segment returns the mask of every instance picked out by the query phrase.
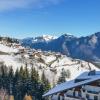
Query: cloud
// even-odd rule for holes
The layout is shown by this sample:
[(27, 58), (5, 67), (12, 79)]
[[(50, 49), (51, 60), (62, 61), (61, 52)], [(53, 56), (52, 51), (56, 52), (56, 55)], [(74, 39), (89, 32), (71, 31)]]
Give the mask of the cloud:
[(40, 7), (45, 7), (45, 6), (53, 4), (57, 4), (62, 1), (64, 0), (0, 0), (0, 11), (11, 10), (19, 9), (24, 8), (37, 7), (42, 8)]

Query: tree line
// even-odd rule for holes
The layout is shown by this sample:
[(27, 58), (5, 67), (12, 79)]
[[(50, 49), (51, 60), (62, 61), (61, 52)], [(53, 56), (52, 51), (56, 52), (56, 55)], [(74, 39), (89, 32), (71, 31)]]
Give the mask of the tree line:
[(12, 66), (8, 67), (2, 64), (0, 67), (0, 89), (6, 89), (6, 90), (9, 95), (13, 95), (14, 96), (14, 100), (23, 100), (25, 96), (26, 95), (30, 95), (32, 98), (32, 100), (45, 100), (42, 97), (42, 95), (46, 92), (51, 88), (50, 84), (48, 80), (45, 76), (44, 70), (41, 77), (40, 79), (40, 77), (37, 70), (36, 70), (33, 65), (30, 70), (27, 67), (27, 63), (25, 67), (22, 67), (22, 66), (18, 69), (15, 70), (17, 71), (14, 71)]
[(5, 41), (8, 43), (19, 43), (19, 40), (14, 38), (6, 37), (4, 37), (0, 36), (0, 41), (4, 40)]

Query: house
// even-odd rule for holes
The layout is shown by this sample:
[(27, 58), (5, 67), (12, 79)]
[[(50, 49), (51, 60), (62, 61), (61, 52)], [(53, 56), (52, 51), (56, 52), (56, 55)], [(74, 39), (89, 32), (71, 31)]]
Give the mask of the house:
[(64, 83), (58, 85), (52, 89), (47, 92), (47, 93), (43, 95), (44, 98), (48, 96), (52, 99), (50, 100), (100, 100), (100, 71), (97, 71), (93, 70), (95, 71), (85, 72), (79, 76), (75, 79)]
[(14, 46), (12, 47), (19, 48), (21, 47), (21, 44), (13, 43), (12, 45)]
[(25, 53), (25, 48), (21, 46), (21, 47), (18, 48), (20, 54), (21, 53)]

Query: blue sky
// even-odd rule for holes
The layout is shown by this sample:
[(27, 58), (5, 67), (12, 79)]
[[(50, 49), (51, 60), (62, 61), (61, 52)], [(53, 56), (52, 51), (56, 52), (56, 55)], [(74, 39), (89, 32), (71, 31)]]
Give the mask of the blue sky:
[(39, 35), (46, 34), (57, 36), (60, 36), (61, 34), (70, 33), (76, 36), (85, 36), (100, 31), (100, 0), (0, 0), (0, 35), (15, 37), (19, 38), (39, 36)]

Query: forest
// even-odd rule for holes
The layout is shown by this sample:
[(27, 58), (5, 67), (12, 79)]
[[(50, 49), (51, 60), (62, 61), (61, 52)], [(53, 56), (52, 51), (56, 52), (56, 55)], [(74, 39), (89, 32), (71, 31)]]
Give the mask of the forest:
[[(19, 69), (16, 69), (16, 71), (14, 71), (12, 66), (10, 66), (8, 67), (3, 64), (1, 64), (0, 67), (0, 90), (4, 90), (6, 91), (6, 95), (11, 96), (13, 96), (13, 99), (11, 100), (45, 100), (42, 97), (43, 94), (48, 91), (51, 87), (49, 82), (48, 79), (46, 79), (44, 72), (44, 70), (41, 77), (40, 79), (40, 77), (37, 70), (32, 66), (30, 71), (27, 67), (27, 63), (24, 68), (22, 65)], [(29, 96), (30, 96), (31, 99), (25, 99), (26, 95)], [(7, 98), (6, 100), (8, 100)]]

